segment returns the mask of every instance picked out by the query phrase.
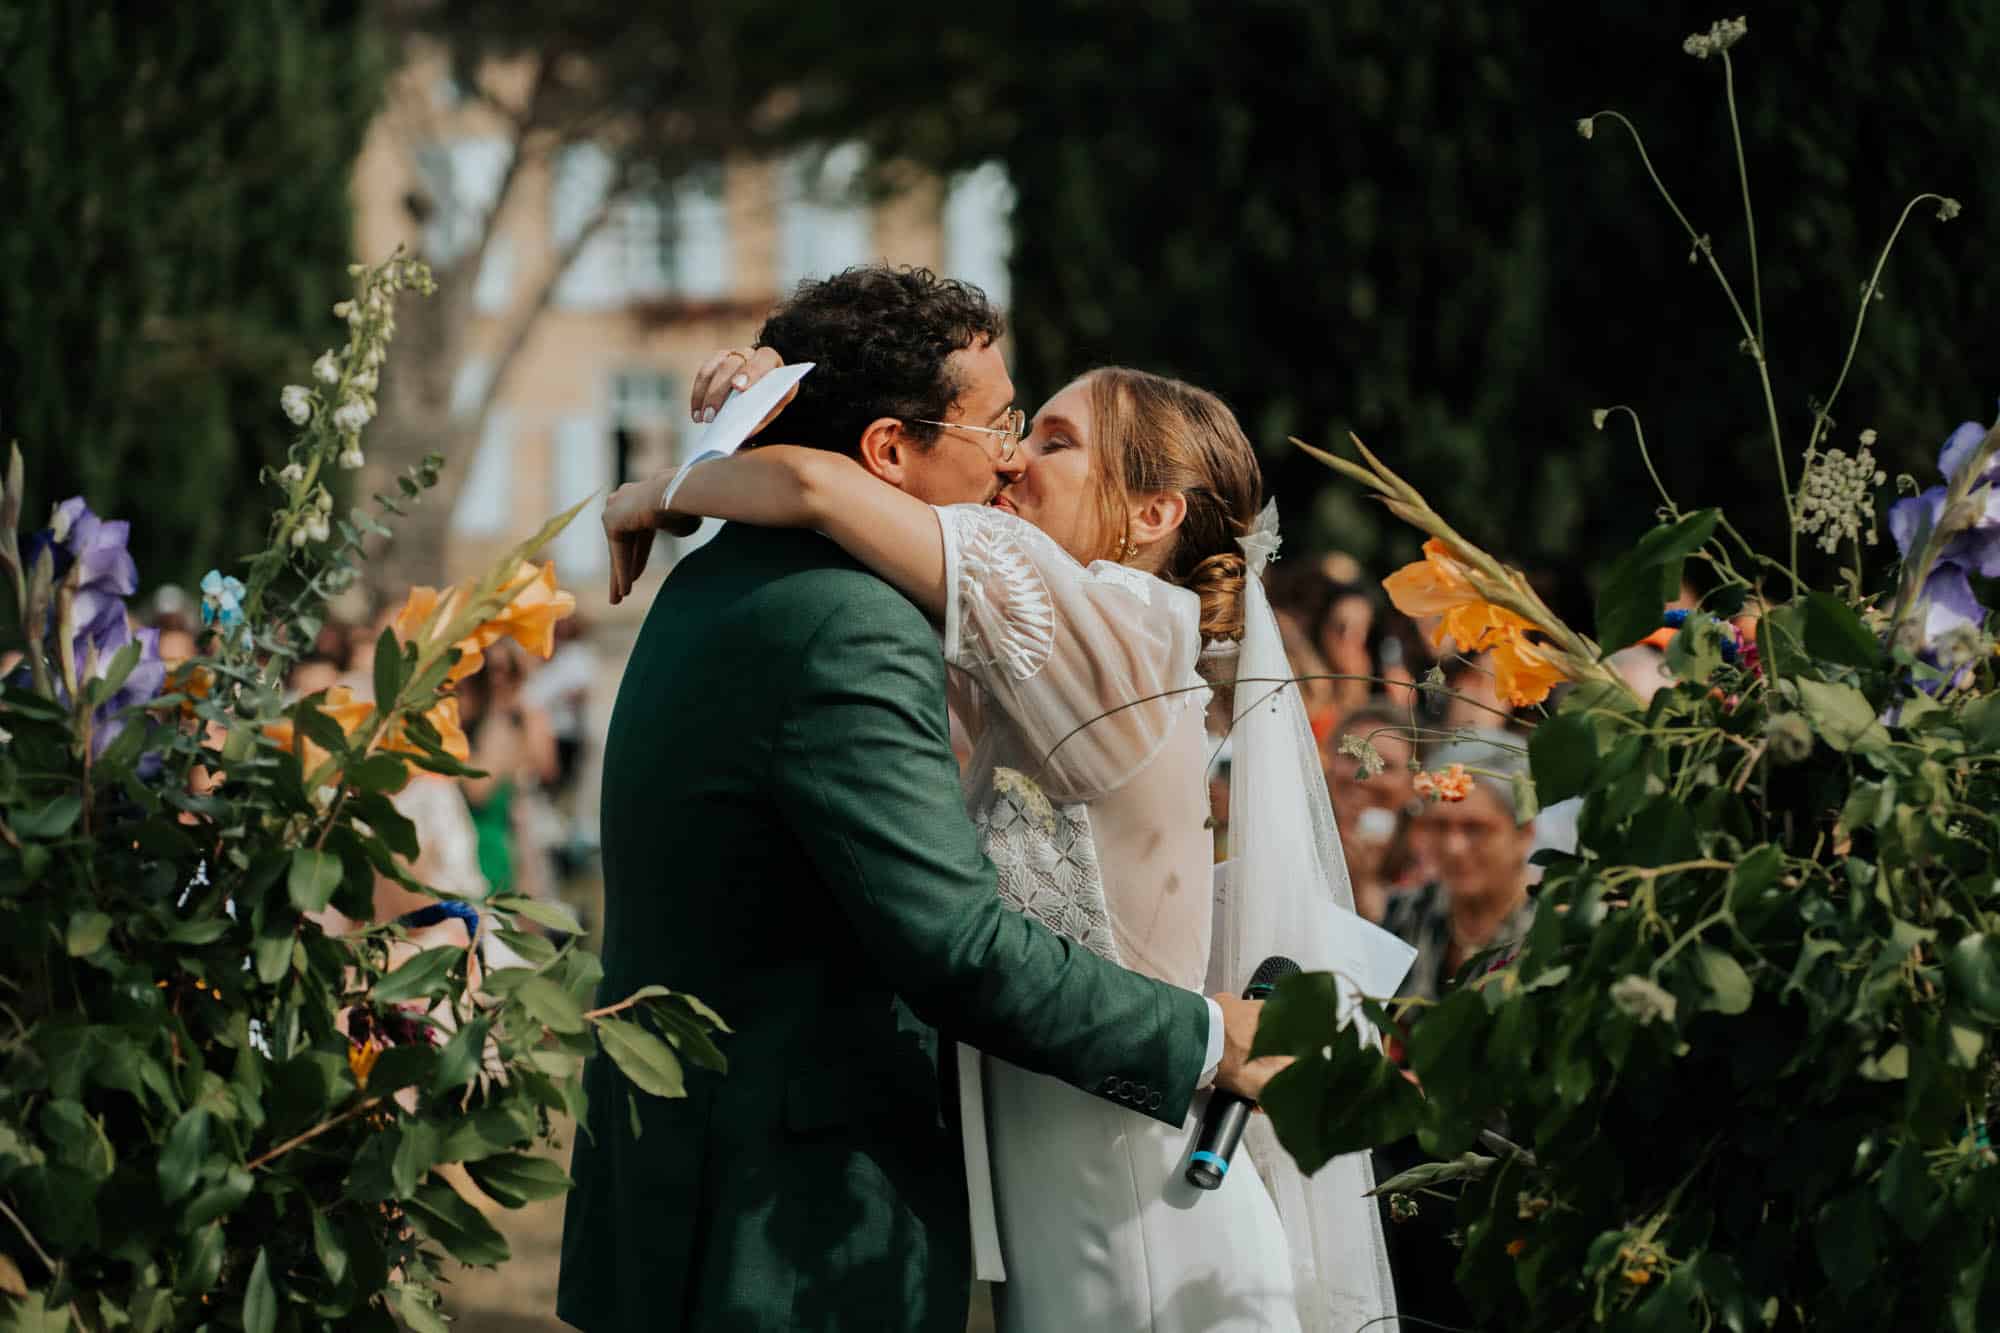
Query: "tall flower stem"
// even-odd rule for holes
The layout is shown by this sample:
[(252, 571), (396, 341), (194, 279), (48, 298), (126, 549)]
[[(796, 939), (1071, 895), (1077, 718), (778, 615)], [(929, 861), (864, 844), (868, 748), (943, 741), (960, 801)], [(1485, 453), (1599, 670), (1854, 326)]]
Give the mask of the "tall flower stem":
[(1929, 192), (1918, 194), (1906, 204), (1882, 249), (1869, 279), (1862, 289), (1860, 306), (1844, 361), (1831, 391), (1815, 413), (1813, 429), (1808, 448), (1809, 452), (1821, 442), (1831, 424), (1831, 410), (1844, 385), (1855, 358), (1866, 317), (1879, 289), (1880, 280), (1890, 254), (1915, 207), (1927, 201), (1936, 201), (1940, 207), (1940, 220), (1948, 220), (1956, 201)]
[(1725, 77), (1725, 92), (1744, 205), (1751, 276), (1751, 287), (1755, 317), (1755, 333), (1760, 349), (1765, 347), (1765, 323), (1762, 310), (1760, 277), (1756, 226), (1747, 172), (1747, 166), (1734, 87), (1733, 65), (1725, 49), (1721, 54)]
[(1709, 237), (1697, 232), (1669, 191), (1653, 165), (1636, 126), (1621, 113), (1606, 109), (1586, 118), (1585, 123), (1607, 118), (1619, 124), (1630, 134), (1642, 164), (1654, 186), (1687, 233), (1695, 252), (1702, 256), (1721, 285), (1744, 334), (1748, 349), (1756, 365), (1764, 398), (1781, 490), (1787, 515), (1790, 547), (1786, 570), (1795, 591), (1804, 590), (1798, 573), (1797, 540), (1794, 506), (1779, 417), (1760, 330), (1750, 318), (1714, 254), (1714, 247)]

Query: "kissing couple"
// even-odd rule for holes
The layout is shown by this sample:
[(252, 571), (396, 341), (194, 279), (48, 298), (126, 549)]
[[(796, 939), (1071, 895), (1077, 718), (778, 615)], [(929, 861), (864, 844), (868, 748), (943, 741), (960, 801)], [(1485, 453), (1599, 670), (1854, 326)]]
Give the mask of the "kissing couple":
[[(732, 1025), (726, 1076), (692, 1071), (684, 1099), (642, 1098), (607, 1059), (590, 1061), (563, 1242), (559, 1315), (588, 1333), (652, 1330), (963, 1330), (971, 1276), (994, 1280), (998, 1323), (1007, 1331), (1349, 1330), (1395, 1311), (1365, 1156), (1340, 1159), (1305, 1179), (1257, 1115), (1235, 1166), (1212, 1193), (1186, 1183), (1189, 1151), (1213, 1088), (1254, 1100), (1283, 1061), (1249, 1058), (1262, 1003), (1234, 996), (1267, 953), (1310, 960), (1321, 916), (1353, 907), (1318, 761), (1258, 577), (1278, 542), (1253, 449), (1228, 407), (1193, 385), (1115, 366), (1086, 372), (1026, 417), (1000, 351), (1003, 319), (976, 288), (922, 270), (867, 266), (804, 285), (764, 323), (756, 347), (717, 354), (693, 385), (698, 416), (781, 365), (813, 366), (747, 448), (620, 488), (605, 505), (613, 602), (633, 593), (656, 533), (726, 520), (660, 587), (625, 669), (606, 744), (602, 806), (605, 995), (659, 983), (709, 1000)], [(1232, 871), (1217, 875), (1208, 798), (1206, 708), (1216, 688), (1234, 693)], [(953, 726), (972, 747), (961, 780)]]

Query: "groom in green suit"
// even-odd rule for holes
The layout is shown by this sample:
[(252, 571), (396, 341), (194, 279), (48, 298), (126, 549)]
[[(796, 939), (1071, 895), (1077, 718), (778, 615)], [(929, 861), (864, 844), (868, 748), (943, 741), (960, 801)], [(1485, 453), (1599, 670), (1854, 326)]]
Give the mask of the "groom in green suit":
[[(625, 671), (607, 741), (602, 802), (605, 913), (603, 1003), (654, 982), (702, 996), (732, 1024), (726, 1077), (691, 1069), (685, 1099), (639, 1095), (606, 1058), (590, 1062), (588, 1131), (577, 1136), (564, 1236), (558, 1314), (587, 1333), (963, 1330), (969, 1293), (968, 1211), (953, 1099), (940, 1093), (953, 1038), (1176, 1125), (1211, 1065), (1219, 1084), (1255, 1096), (1264, 1070), (1245, 1067), (1258, 1007), (1229, 997), (1213, 1001), (1122, 969), (1003, 906), (965, 810), (948, 732), (940, 640), (917, 607), (816, 533), (729, 526), (672, 572), (650, 611)], [(759, 335), (788, 362), (817, 362), (779, 421), (784, 440), (849, 452), (887, 481), (934, 504), (988, 500), (1022, 464), (1004, 430), (1014, 391), (996, 346), (1002, 320), (976, 289), (918, 271), (872, 267), (802, 287)], [(658, 524), (663, 477), (621, 489), (606, 506), (616, 592), (630, 585)]]

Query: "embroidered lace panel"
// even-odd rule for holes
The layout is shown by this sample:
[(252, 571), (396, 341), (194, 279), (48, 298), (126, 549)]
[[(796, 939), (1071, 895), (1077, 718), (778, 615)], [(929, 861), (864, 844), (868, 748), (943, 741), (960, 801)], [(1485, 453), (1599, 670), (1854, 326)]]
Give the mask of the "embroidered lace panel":
[(1082, 804), (1055, 805), (1048, 814), (1030, 810), (1011, 792), (997, 791), (975, 821), (983, 850), (996, 866), (998, 890), (1004, 903), (1113, 962), (1121, 962), (1113, 934), (1088, 808)]

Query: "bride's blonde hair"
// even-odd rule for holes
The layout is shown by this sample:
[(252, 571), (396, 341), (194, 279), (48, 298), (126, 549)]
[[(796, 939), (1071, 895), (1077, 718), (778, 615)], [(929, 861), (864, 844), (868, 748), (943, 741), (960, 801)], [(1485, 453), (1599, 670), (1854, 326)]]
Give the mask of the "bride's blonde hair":
[(1263, 503), (1261, 474), (1252, 446), (1230, 409), (1215, 395), (1185, 382), (1130, 368), (1113, 366), (1090, 370), (1078, 380), (1089, 389), (1102, 536), (1096, 558), (1119, 560), (1125, 544), (1129, 500), (1134, 496), (1174, 490), (1186, 497), (1187, 511), (1159, 573), (1164, 580), (1194, 590), (1201, 598), (1201, 633), (1205, 639), (1240, 639), (1244, 631), (1242, 602), (1246, 565), (1236, 539), (1247, 534)]

